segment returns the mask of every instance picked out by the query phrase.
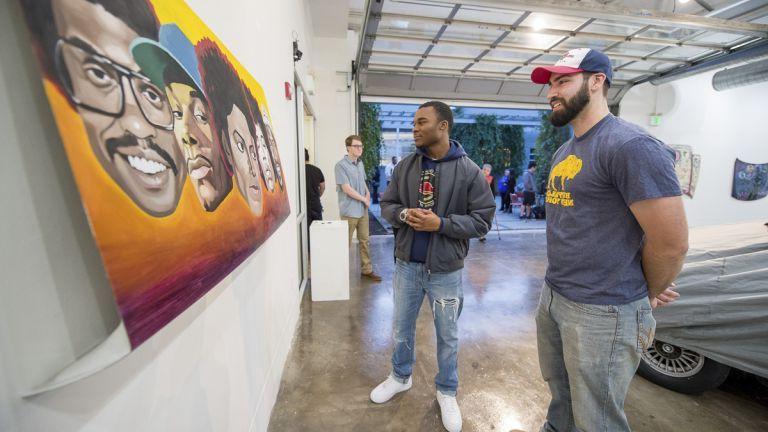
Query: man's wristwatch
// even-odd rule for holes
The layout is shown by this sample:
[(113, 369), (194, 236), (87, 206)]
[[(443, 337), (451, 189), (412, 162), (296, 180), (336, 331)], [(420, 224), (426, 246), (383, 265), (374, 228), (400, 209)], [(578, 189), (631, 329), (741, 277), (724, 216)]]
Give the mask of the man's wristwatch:
[(406, 223), (407, 219), (408, 209), (406, 208), (402, 210), (399, 215), (399, 218), (401, 222)]

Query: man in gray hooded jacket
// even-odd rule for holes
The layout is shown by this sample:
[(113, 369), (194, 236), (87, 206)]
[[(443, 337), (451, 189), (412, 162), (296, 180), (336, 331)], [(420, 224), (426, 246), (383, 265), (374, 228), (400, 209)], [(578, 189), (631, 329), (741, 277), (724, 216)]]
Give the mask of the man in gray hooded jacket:
[(394, 289), (394, 351), (392, 357), (392, 371), (388, 378), (371, 392), (371, 401), (382, 404), (398, 393), (410, 388), (415, 349), (415, 325), (424, 295), (429, 296), (437, 337), (437, 353), (439, 370), (435, 380), (443, 425), (450, 432), (461, 430), (461, 414), (455, 397), (458, 384), (457, 360), (458, 346), (457, 322), (463, 305), (461, 272), (471, 239), (483, 236), (490, 229), (495, 210), (495, 201), (479, 167), (469, 159), (459, 143), (449, 139), (453, 118), (450, 107), (441, 102), (432, 101), (421, 105), (415, 114), (413, 134), (417, 151), (403, 159), (395, 168), (391, 182), (381, 201), (382, 216), (397, 229), (395, 244), (396, 265), (393, 279)]

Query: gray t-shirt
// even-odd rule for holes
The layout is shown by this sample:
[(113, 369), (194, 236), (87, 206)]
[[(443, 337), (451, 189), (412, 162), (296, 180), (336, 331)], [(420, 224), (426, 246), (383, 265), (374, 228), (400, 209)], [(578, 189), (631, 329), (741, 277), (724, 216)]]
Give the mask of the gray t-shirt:
[(649, 199), (681, 195), (681, 190), (674, 168), (674, 151), (639, 127), (609, 114), (579, 138), (574, 137), (561, 146), (554, 155), (547, 187), (546, 205), (547, 223), (547, 251), (549, 263), (545, 282), (554, 290), (570, 300), (581, 303), (617, 305), (629, 303), (648, 295), (647, 286), (641, 266), (641, 251), (644, 233), (629, 208), (632, 203)]
[(344, 156), (335, 166), (335, 174), (340, 212), (340, 216), (359, 218), (364, 216), (366, 210), (364, 204), (360, 201), (351, 198), (341, 189), (341, 185), (348, 184), (357, 192), (361, 195), (365, 196), (367, 192), (367, 187), (365, 182), (366, 178), (363, 162), (359, 159), (355, 162), (351, 161), (348, 156)]
[(533, 174), (529, 171), (524, 171), (522, 179), (523, 183), (525, 192), (535, 192), (535, 178)]

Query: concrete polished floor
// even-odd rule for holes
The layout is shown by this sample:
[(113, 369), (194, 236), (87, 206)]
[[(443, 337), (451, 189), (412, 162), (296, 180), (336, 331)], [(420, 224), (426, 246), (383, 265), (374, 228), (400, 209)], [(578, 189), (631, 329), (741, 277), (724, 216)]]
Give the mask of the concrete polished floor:
[[(371, 249), (376, 270), (385, 280), (377, 284), (365, 282), (353, 290), (349, 301), (313, 303), (305, 292), (300, 323), (284, 373), (278, 398), (270, 422), (269, 431), (335, 432), (340, 431), (443, 431), (434, 394), (434, 377), (436, 368), (434, 328), (428, 303), (424, 302), (417, 325), (416, 359), (412, 389), (379, 406), (369, 401), (370, 390), (386, 377), (390, 369), (392, 318), (392, 236), (372, 238)], [(537, 431), (545, 416), (550, 395), (538, 369), (534, 315), (545, 270), (545, 236), (543, 231), (502, 233), (502, 240), (490, 235), (486, 244), (472, 242), (464, 273), (465, 305), (460, 319), (459, 388), (458, 400), (463, 413), (464, 431)], [(626, 412), (634, 431), (768, 431), (768, 408), (752, 398), (719, 390), (710, 391), (700, 396), (689, 396), (671, 392), (636, 376), (626, 402)]]

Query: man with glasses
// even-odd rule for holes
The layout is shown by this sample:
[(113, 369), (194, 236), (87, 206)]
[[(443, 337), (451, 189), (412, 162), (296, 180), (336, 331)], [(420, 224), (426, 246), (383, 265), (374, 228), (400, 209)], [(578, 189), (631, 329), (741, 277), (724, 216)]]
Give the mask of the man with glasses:
[(143, 74), (131, 55), (130, 43), (139, 36), (157, 40), (158, 22), (150, 6), (143, 1), (127, 2), (112, 0), (23, 0), (29, 24), (38, 45), (45, 74), (61, 88), (81, 116), (93, 151), (103, 168), (137, 206), (150, 215), (159, 217), (171, 214), (178, 204), (186, 172), (182, 155), (175, 141), (171, 109), (164, 93)]
[(351, 243), (353, 233), (357, 232), (361, 261), (361, 275), (375, 282), (382, 281), (381, 277), (373, 272), (369, 251), (369, 221), (368, 210), (371, 200), (370, 193), (366, 184), (366, 176), (363, 163), (360, 159), (363, 151), (362, 137), (355, 135), (349, 135), (345, 141), (347, 155), (335, 165), (335, 174), (341, 218), (347, 221), (349, 226), (349, 242)]

